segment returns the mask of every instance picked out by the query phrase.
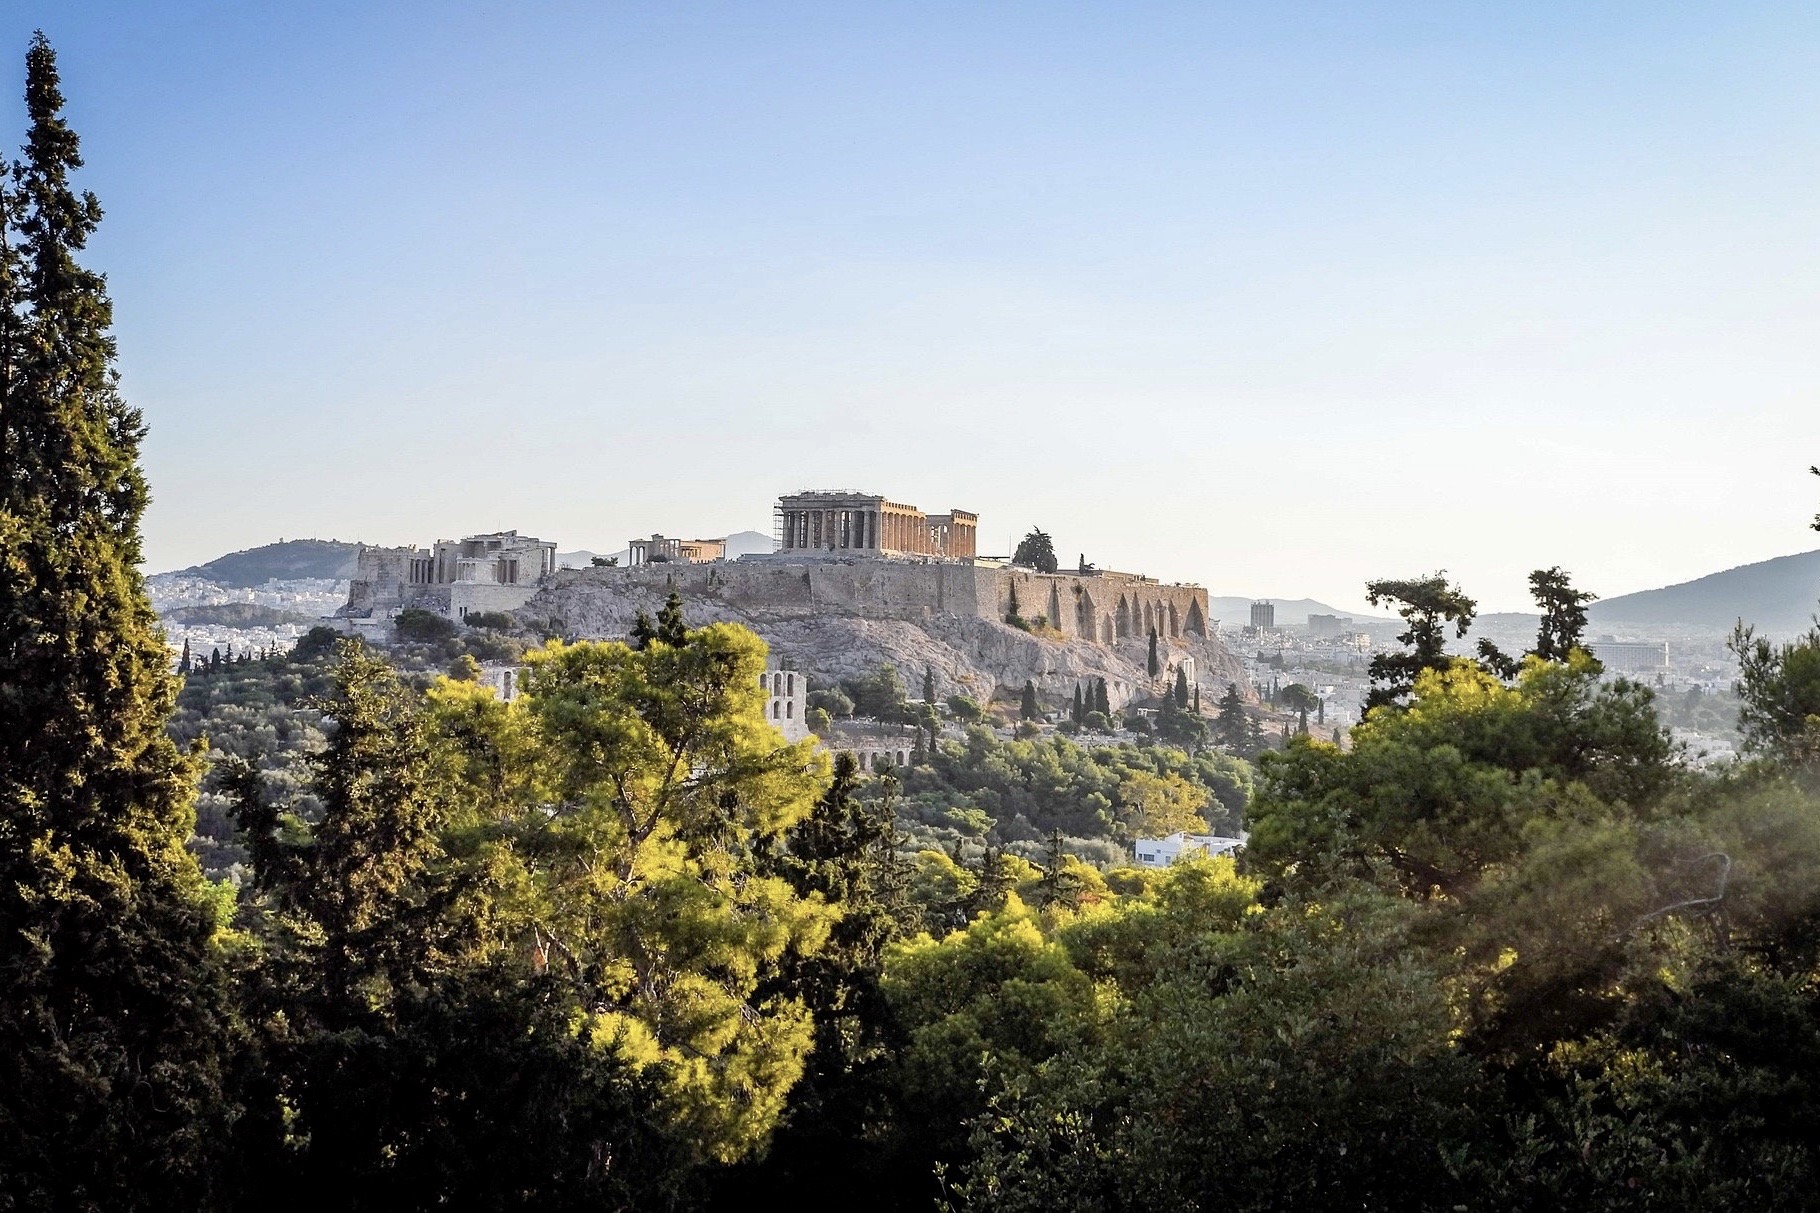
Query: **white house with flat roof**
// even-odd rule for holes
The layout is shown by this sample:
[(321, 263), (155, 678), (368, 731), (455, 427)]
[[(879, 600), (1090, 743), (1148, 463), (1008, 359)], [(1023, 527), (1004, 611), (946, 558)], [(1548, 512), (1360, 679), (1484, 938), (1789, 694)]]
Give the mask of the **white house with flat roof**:
[(1243, 846), (1244, 839), (1177, 832), (1166, 837), (1134, 840), (1134, 856), (1139, 867), (1165, 868), (1182, 858), (1197, 856), (1216, 856), (1230, 854)]

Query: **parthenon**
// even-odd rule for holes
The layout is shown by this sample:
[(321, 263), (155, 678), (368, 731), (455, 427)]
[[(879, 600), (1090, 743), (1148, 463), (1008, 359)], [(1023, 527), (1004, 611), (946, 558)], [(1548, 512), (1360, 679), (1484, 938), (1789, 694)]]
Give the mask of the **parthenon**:
[(959, 509), (943, 515), (927, 515), (919, 509), (872, 494), (817, 490), (780, 497), (777, 507), (779, 550), (822, 550), (863, 554), (966, 558), (976, 556), (977, 515)]

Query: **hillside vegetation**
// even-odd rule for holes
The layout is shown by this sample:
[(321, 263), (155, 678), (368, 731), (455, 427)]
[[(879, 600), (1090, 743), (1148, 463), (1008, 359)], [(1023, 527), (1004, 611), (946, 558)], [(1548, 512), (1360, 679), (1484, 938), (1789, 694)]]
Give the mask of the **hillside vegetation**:
[(203, 564), (179, 571), (183, 575), (201, 578), (232, 588), (256, 588), (271, 580), (323, 579), (344, 580), (351, 578), (355, 572), (360, 544), (330, 540), (304, 539), (283, 541), (225, 555)]

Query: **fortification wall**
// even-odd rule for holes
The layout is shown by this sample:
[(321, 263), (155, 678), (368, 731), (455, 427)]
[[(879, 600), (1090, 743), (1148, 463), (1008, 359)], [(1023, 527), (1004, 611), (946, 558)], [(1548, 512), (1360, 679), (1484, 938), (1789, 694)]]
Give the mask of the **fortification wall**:
[(979, 616), (990, 611), (994, 596), (989, 586), (982, 595), (980, 574), (994, 572), (965, 565), (872, 559), (797, 561), (769, 559), (696, 565), (671, 563), (633, 567), (558, 570), (554, 587), (589, 584), (663, 594), (673, 587), (686, 598), (713, 597), (746, 614), (777, 617), (835, 614), (872, 619), (900, 619), (923, 624), (940, 614)]
[(1117, 572), (1044, 574), (1028, 570), (1007, 568), (980, 571), (997, 574), (993, 591), (998, 619), (1012, 613), (1014, 592), (1016, 613), (1029, 620), (1039, 616), (1066, 636), (1108, 645), (1129, 639), (1146, 640), (1153, 628), (1161, 638), (1206, 637), (1209, 600), (1205, 590), (1197, 586), (1165, 585), (1145, 577)]
[(869, 619), (896, 619), (925, 624), (942, 615), (1002, 620), (1014, 610), (1028, 620), (1041, 616), (1068, 638), (1109, 645), (1128, 639), (1146, 639), (1153, 627), (1162, 638), (1206, 637), (1208, 602), (1205, 590), (1195, 586), (1163, 585), (1144, 577), (1116, 572), (1044, 574), (1029, 570), (956, 563), (874, 559), (790, 561), (770, 558), (699, 565), (673, 563), (624, 568), (558, 570), (555, 585), (596, 584), (663, 594), (673, 587), (686, 598), (711, 596), (746, 614), (775, 617), (834, 614)]

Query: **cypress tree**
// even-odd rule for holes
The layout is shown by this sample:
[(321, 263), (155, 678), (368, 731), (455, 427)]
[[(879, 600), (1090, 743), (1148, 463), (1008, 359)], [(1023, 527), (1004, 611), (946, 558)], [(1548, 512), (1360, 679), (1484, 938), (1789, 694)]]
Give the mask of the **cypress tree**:
[(1020, 706), (1020, 717), (1026, 721), (1033, 721), (1039, 718), (1040, 710), (1033, 682), (1028, 679), (1023, 690)]
[(187, 637), (184, 641), (178, 669), (181, 674), (188, 674), (191, 670), (191, 650)]
[(1095, 702), (1094, 709), (1110, 719), (1111, 712), (1106, 682), (1103, 677), (1095, 680), (1094, 691)]
[(680, 648), (687, 642), (687, 630), (683, 619), (682, 604), (679, 594), (673, 588), (667, 596), (666, 601), (657, 618), (655, 638), (670, 646)]
[(196, 764), (166, 736), (178, 684), (138, 569), (147, 489), (138, 464), (143, 420), (118, 392), (109, 300), (103, 278), (76, 261), (102, 216), (98, 201), (69, 182), (81, 162), (77, 137), (65, 121), (54, 52), (40, 33), (26, 56), (29, 137), (0, 190), (0, 482), (0, 954), (0, 1207), (191, 1208), (209, 1204), (232, 1109), (222, 1087), (227, 998), (214, 952), (218, 907), (184, 843), (193, 828)]
[(630, 645), (633, 649), (642, 651), (648, 648), (650, 643), (658, 637), (656, 627), (648, 613), (641, 608), (635, 612), (635, 618), (629, 641)]
[(926, 666), (923, 682), (923, 698), (926, 705), (933, 707), (935, 700), (935, 682), (932, 667)]
[(1083, 696), (1080, 684), (1078, 682), (1074, 688), (1071, 711), (1071, 719), (1077, 726), (1084, 722)]
[(1161, 668), (1158, 650), (1158, 635), (1154, 628), (1149, 632), (1147, 666), (1149, 676), (1154, 680), (1158, 675)]
[(1174, 700), (1177, 707), (1185, 709), (1188, 705), (1189, 699), (1189, 690), (1184, 667), (1177, 667), (1174, 694)]

